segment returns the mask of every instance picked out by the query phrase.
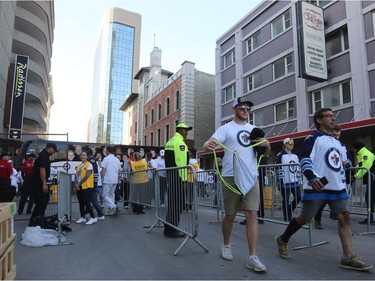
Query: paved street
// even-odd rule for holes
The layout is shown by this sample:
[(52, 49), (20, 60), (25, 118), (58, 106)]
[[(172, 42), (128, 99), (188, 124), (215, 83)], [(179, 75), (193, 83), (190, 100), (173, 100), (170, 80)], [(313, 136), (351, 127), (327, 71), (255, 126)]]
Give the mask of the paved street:
[[(292, 279), (305, 280), (327, 280), (331, 279), (350, 280), (375, 280), (375, 269), (370, 272), (359, 272), (341, 269), (339, 265), (341, 254), (341, 246), (337, 233), (337, 222), (330, 221), (325, 213), (322, 222), (324, 230), (312, 230), (312, 242), (330, 241), (328, 244), (300, 250), (292, 250), (292, 260), (278, 258), (274, 237), (285, 229), (284, 225), (267, 222), (259, 226), (259, 239), (258, 256), (267, 267), (267, 273), (256, 273), (246, 268), (247, 246), (245, 238), (245, 226), (239, 224), (243, 217), (238, 217), (238, 221), (234, 226), (232, 241), (233, 261), (224, 261), (221, 257), (221, 223), (210, 223), (216, 220), (216, 210), (212, 208), (199, 208), (199, 232), (197, 237), (209, 250), (208, 254), (196, 243), (190, 239), (177, 256), (172, 255), (184, 239), (163, 238), (163, 227), (158, 227), (147, 233), (148, 227), (155, 222), (154, 209), (146, 209), (146, 214), (142, 215), (133, 214), (126, 210), (116, 217), (109, 217), (91, 226), (71, 224), (73, 231), (66, 235), (70, 245), (50, 246), (36, 248), (25, 246), (19, 243), (21, 236), (27, 225), (27, 221), (15, 221), (15, 230), (17, 237), (14, 258), (17, 269), (17, 280), (36, 280), (49, 279), (54, 280), (71, 279), (86, 280), (90, 279), (113, 280), (128, 279), (156, 280), (250, 280), (254, 279), (271, 280), (288, 280)], [(353, 238), (353, 248), (366, 262), (375, 264), (375, 235), (359, 235), (355, 234)], [(308, 229), (302, 229), (291, 240), (291, 248), (309, 244)], [(353, 233), (364, 232), (366, 228), (356, 222), (362, 217), (352, 217)], [(76, 210), (72, 218), (78, 218)]]

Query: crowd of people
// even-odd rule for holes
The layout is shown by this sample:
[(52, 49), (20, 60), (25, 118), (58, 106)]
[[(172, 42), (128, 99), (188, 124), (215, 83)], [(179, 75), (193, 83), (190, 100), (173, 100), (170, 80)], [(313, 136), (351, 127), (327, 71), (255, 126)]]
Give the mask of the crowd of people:
[[(219, 174), (222, 181), (222, 190), (225, 214), (222, 223), (222, 239), (221, 255), (224, 260), (230, 261), (234, 259), (232, 252), (232, 231), (236, 215), (240, 211), (244, 212), (245, 218), (248, 257), (246, 266), (257, 272), (265, 272), (267, 268), (260, 259), (257, 252), (259, 213), (263, 198), (260, 183), (258, 164), (264, 155), (266, 159), (272, 149), (262, 130), (247, 122), (253, 103), (244, 97), (234, 99), (233, 105), (234, 119), (218, 128), (204, 145), (205, 150), (214, 150), (219, 146), (224, 147), (224, 157), (217, 159), (216, 173), (204, 173), (186, 144), (188, 133), (194, 128), (183, 123), (178, 124), (174, 135), (159, 152), (129, 149), (124, 153), (120, 147), (105, 146), (103, 150), (93, 147), (76, 146), (68, 149), (68, 160), (80, 162), (73, 177), (73, 187), (79, 202), (80, 217), (75, 223), (90, 225), (105, 219), (105, 215), (114, 216), (119, 212), (118, 203), (122, 197), (124, 208), (132, 208), (133, 213), (144, 214), (145, 205), (129, 203), (129, 182), (146, 191), (150, 189), (154, 179), (153, 171), (160, 170), (157, 177), (160, 181), (160, 205), (167, 205), (164, 235), (169, 238), (185, 237), (186, 233), (178, 231), (180, 216), (191, 196), (191, 184), (195, 179), (197, 183), (197, 198), (205, 198), (207, 194), (206, 186), (216, 182)], [(283, 219), (289, 223), (283, 233), (275, 237), (278, 253), (281, 258), (290, 259), (289, 240), (301, 227), (315, 218), (315, 228), (323, 229), (320, 222), (322, 209), (328, 204), (333, 215), (338, 221), (338, 231), (343, 253), (341, 258), (340, 267), (353, 270), (366, 271), (372, 269), (372, 265), (364, 262), (353, 251), (348, 198), (347, 181), (362, 179), (367, 188), (366, 199), (371, 193), (371, 197), (366, 203), (371, 215), (359, 223), (373, 223), (375, 179), (366, 172), (373, 174), (375, 156), (366, 148), (364, 143), (357, 141), (352, 144), (355, 152), (358, 170), (351, 179), (346, 172), (353, 165), (344, 145), (339, 141), (341, 129), (336, 123), (335, 116), (330, 108), (321, 108), (315, 112), (313, 119), (316, 129), (306, 138), (298, 155), (293, 153), (294, 141), (291, 137), (283, 139), (283, 147), (277, 156), (276, 164), (280, 164), (277, 173), (277, 184), (282, 196)], [(38, 155), (28, 154), (19, 172), (12, 167), (11, 155), (3, 153), (0, 160), (0, 202), (11, 202), (19, 189), (21, 195), (18, 213), (22, 214), (28, 201), (26, 213), (31, 215), (29, 226), (35, 226), (37, 217), (44, 216), (49, 197), (49, 185), (51, 174), (50, 158), (57, 150), (55, 143), (47, 143), (46, 147)], [(177, 168), (189, 166), (196, 172), (196, 180), (191, 172)], [(293, 217), (295, 209), (302, 201), (300, 213)]]

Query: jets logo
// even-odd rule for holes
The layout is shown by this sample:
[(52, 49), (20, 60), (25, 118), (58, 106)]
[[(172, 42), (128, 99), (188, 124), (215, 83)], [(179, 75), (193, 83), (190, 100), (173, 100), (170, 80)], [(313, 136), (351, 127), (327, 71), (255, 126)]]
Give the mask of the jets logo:
[(334, 171), (340, 171), (341, 167), (341, 156), (338, 150), (334, 148), (330, 148), (326, 153), (325, 156), (325, 160), (328, 167)]
[(245, 130), (244, 130), (237, 132), (237, 140), (241, 146), (246, 147), (250, 146), (250, 132)]
[[(290, 173), (294, 173), (292, 174), (296, 173), (297, 169), (297, 165), (292, 165), (288, 167), (290, 168), (289, 169)], [(295, 164), (297, 163), (293, 160), (289, 161), (289, 164)]]

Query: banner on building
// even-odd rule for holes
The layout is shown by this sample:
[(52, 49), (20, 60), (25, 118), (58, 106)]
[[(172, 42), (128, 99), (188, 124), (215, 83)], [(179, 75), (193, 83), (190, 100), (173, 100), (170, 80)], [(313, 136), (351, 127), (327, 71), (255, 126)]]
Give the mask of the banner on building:
[(24, 106), (26, 91), (27, 77), (29, 57), (28, 56), (16, 55), (14, 71), (13, 83), (11, 105), (10, 119), (9, 132), (9, 139), (21, 139), (22, 125), (23, 124)]
[(324, 25), (323, 9), (319, 7), (306, 2), (298, 1), (296, 3), (297, 17), (297, 28), (299, 60), (299, 76), (307, 79), (314, 80), (319, 82), (326, 81), (328, 77), (327, 71), (327, 67)]

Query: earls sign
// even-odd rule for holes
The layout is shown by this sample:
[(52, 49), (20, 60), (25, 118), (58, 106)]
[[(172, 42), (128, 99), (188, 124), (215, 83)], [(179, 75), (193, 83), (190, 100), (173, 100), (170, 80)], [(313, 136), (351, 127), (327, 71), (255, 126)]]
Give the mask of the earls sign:
[(325, 39), (324, 24), (323, 9), (314, 5), (304, 2), (299, 1), (296, 3), (297, 11), (297, 28), (298, 40), (299, 62), (299, 77), (305, 78), (321, 82), (326, 81), (328, 77), (327, 70)]
[(10, 117), (9, 136), (10, 139), (21, 139), (22, 126), (23, 122), (24, 104), (26, 91), (27, 77), (29, 56), (16, 55), (13, 83), (12, 96)]

